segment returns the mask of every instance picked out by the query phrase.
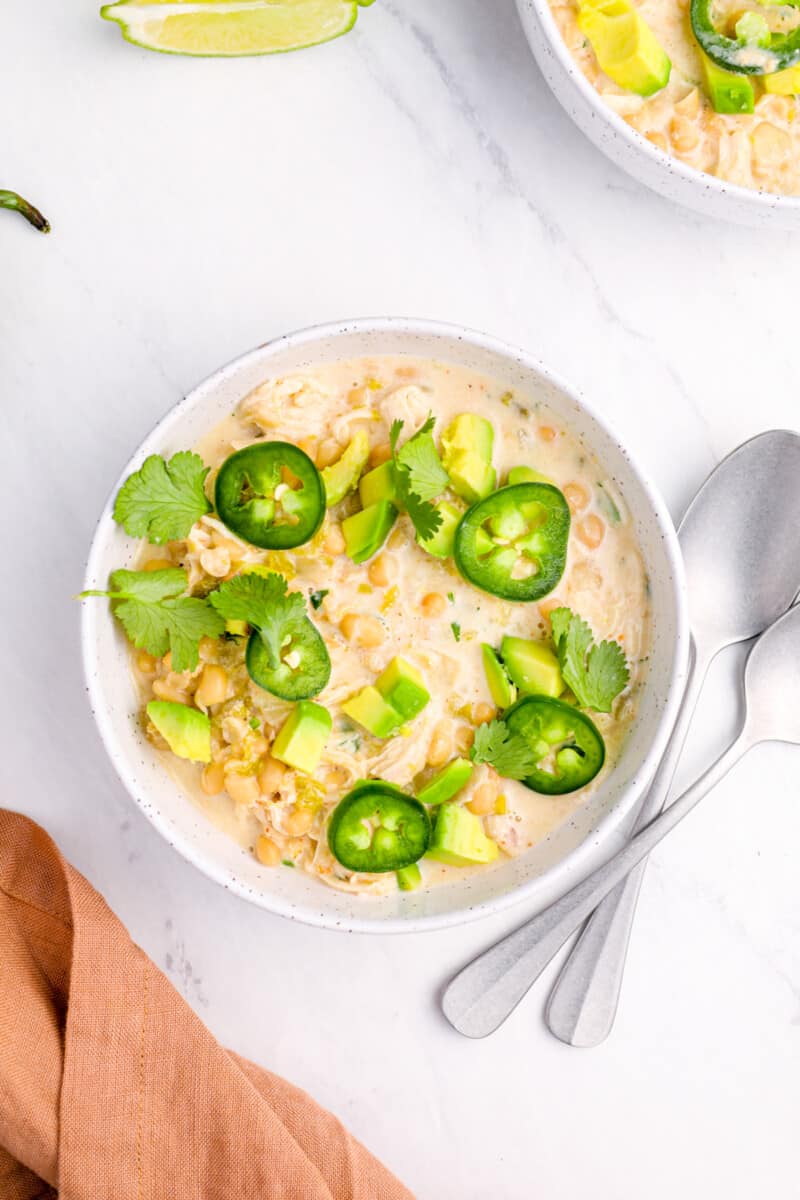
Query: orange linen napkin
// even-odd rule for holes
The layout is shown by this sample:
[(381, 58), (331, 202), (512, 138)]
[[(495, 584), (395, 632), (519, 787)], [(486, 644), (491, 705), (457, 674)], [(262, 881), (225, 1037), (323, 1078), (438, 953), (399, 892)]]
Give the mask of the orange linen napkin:
[(46, 833), (27, 818), (0, 809), (0, 1200), (43, 1200), (58, 1195), (64, 1200), (408, 1200), (412, 1195), (329, 1114), (298, 1089), (221, 1047), (158, 969), (136, 945), (96, 891), (62, 857)]

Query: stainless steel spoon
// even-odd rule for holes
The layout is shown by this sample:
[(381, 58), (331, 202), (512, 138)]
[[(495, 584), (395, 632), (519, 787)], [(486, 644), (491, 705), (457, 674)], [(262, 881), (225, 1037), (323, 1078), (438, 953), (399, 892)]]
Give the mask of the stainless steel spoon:
[[(663, 808), (710, 663), (722, 649), (760, 633), (790, 607), (800, 585), (800, 436), (783, 430), (760, 434), (737, 449), (715, 468), (692, 502), (678, 531), (686, 569), (693, 648), (689, 679), (682, 706), (664, 756), (639, 814), (635, 830), (639, 830)], [(545, 1017), (550, 1030), (563, 1041), (582, 1048), (597, 1045), (610, 1034), (617, 1009), (627, 950), (640, 887), (646, 867), (644, 861), (606, 898), (586, 924), (563, 967), (549, 999)]]
[[(680, 531), (689, 582), (694, 668), (680, 715), (664, 761), (655, 778), (638, 823), (640, 828), (656, 815), (664, 802), (708, 665), (720, 648), (758, 633), (790, 605), (800, 582), (795, 549), (800, 521), (800, 436), (791, 432), (774, 431), (757, 436), (730, 455), (709, 478), (688, 510)], [(553, 1032), (574, 1044), (591, 1045), (603, 1039), (612, 1025), (643, 866), (627, 886), (622, 884), (606, 902), (592, 934), (581, 939), (579, 966), (568, 976), (573, 998), (548, 1012), (558, 1026)]]
[(748, 657), (744, 679), (745, 713), (738, 737), (700, 779), (635, 836), (619, 853), (550, 907), (477, 958), (453, 979), (444, 993), (443, 1006), (446, 1017), (458, 1031), (474, 1039), (489, 1035), (507, 1018), (566, 939), (614, 887), (666, 836), (754, 745), (766, 741), (782, 741), (800, 745), (800, 605), (789, 611), (759, 637)]

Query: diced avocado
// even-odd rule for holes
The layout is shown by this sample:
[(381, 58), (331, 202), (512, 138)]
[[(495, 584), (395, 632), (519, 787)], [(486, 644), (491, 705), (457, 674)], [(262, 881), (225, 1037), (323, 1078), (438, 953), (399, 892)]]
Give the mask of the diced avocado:
[(361, 563), (368, 560), (378, 551), (385, 541), (397, 517), (397, 509), (389, 502), (384, 500), (370, 506), (342, 521), (341, 527), (345, 540), (347, 553), (355, 563)]
[(384, 697), (375, 686), (367, 686), (342, 705), (343, 712), (373, 735), (380, 738), (387, 738), (403, 724), (403, 717)]
[(508, 473), (507, 481), (508, 485), (514, 485), (526, 483), (541, 483), (552, 484), (552, 480), (534, 469), (526, 466), (519, 466), (511, 469)]
[(430, 694), (427, 689), (422, 675), (414, 666), (401, 657), (395, 656), (376, 681), (376, 688), (388, 704), (405, 720), (411, 720), (423, 710), (430, 700)]
[(432, 806), (440, 804), (451, 799), (469, 782), (474, 770), (473, 764), (468, 760), (461, 758), (455, 758), (444, 769), (436, 774), (417, 794), (417, 798), (421, 803)]
[(523, 693), (542, 695), (557, 698), (564, 691), (564, 683), (557, 657), (546, 643), (521, 638), (507, 636), (503, 638), (501, 652), (507, 670), (512, 680)]
[(491, 463), (472, 450), (457, 450), (450, 456), (446, 466), (453, 491), (471, 504), (486, 497), (496, 488), (496, 472)]
[[(729, 114), (754, 112), (755, 99), (754, 88), (747, 76), (737, 75), (722, 69), (704, 55), (703, 64), (708, 93), (715, 111)], [(764, 77), (765, 88), (769, 77)]]
[(432, 555), (441, 558), (452, 557), (456, 529), (463, 515), (463, 511), (447, 501), (441, 501), (434, 506), (440, 513), (442, 517), (441, 525), (432, 538), (424, 540), (417, 536), (417, 543), (425, 550)]
[(246, 635), (248, 630), (248, 622), (241, 620), (228, 619), (225, 623), (225, 633), (229, 635), (238, 637)]
[(180, 703), (160, 700), (154, 700), (149, 702), (146, 708), (147, 714), (151, 722), (167, 742), (172, 752), (179, 757), (192, 761), (208, 763), (211, 759), (210, 718), (197, 709)]
[(271, 748), (271, 757), (309, 774), (314, 773), (332, 728), (332, 718), (327, 709), (313, 701), (303, 700), (298, 703), (279, 731)]
[(458, 804), (444, 804), (439, 808), (427, 857), (446, 864), (456, 866), (467, 866), (478, 863), (485, 864), (495, 860), (499, 852), (498, 845), (485, 834), (481, 818)]
[(487, 644), (482, 644), (483, 664), (489, 690), (493, 701), (498, 708), (502, 710), (510, 706), (516, 699), (516, 688), (509, 678), (507, 671), (492, 647)]
[[(766, 92), (774, 94), (787, 95), (800, 95), (800, 66), (796, 65), (760, 78)], [(752, 108), (734, 111), (740, 111), (753, 112)], [(731, 111), (718, 109), (716, 111)], [(744, 77), (733, 77), (739, 79)]]
[(397, 498), (396, 479), (394, 463), (390, 460), (373, 469), (362, 476), (359, 485), (359, 493), (362, 505), (366, 509), (384, 499), (396, 504)]
[(643, 96), (649, 96), (665, 87), (669, 80), (671, 69), (671, 61), (646, 22), (627, 0), (611, 0), (604, 4), (581, 4), (578, 16), (578, 25), (591, 44), (601, 69), (622, 88)]
[(422, 883), (422, 877), (420, 869), (417, 863), (414, 863), (409, 866), (401, 869), (396, 872), (398, 886), (401, 891), (413, 891), (418, 889)]
[(443, 432), (441, 440), (443, 465), (448, 469), (448, 460), (454, 454), (460, 451), (469, 451), (475, 453), (486, 462), (491, 462), (494, 438), (494, 429), (488, 420), (475, 414), (465, 413), (457, 416)]
[(365, 430), (358, 430), (354, 435), (338, 460), (321, 471), (322, 477), (325, 486), (327, 507), (330, 507), (340, 502), (357, 485), (368, 460), (370, 449), (368, 436)]

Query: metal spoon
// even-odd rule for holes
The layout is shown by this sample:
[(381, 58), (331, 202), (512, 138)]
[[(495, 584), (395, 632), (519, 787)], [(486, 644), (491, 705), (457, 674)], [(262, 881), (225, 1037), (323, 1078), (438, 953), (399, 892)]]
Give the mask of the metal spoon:
[[(648, 823), (663, 808), (710, 663), (721, 649), (761, 633), (790, 606), (800, 586), (800, 556), (797, 552), (800, 526), (800, 436), (791, 432), (773, 431), (759, 435), (738, 448), (713, 471), (692, 502), (679, 529), (689, 592), (689, 615), (693, 644), (692, 665), (682, 706), (664, 756), (639, 813), (636, 831)], [(629, 939), (646, 862), (641, 864), (608, 896), (586, 924), (563, 967), (549, 999), (545, 1017), (550, 1030), (563, 1041), (582, 1048), (597, 1045), (610, 1034), (617, 1009)]]
[(800, 605), (788, 611), (757, 640), (748, 657), (744, 679), (745, 711), (741, 729), (735, 740), (702, 777), (633, 838), (619, 853), (542, 913), (511, 934), (462, 970), (447, 987), (443, 1001), (444, 1013), (457, 1030), (473, 1039), (489, 1035), (506, 1019), (565, 940), (613, 888), (666, 836), (754, 745), (766, 741), (781, 741), (800, 745)]
[[(688, 511), (680, 530), (690, 588), (690, 621), (694, 635), (694, 669), (681, 712), (664, 761), (657, 774), (640, 817), (639, 828), (658, 813), (665, 799), (707, 667), (720, 648), (755, 635), (791, 603), (800, 581), (794, 550), (800, 519), (800, 436), (787, 432), (777, 431), (759, 435), (732, 453), (710, 476)], [(593, 934), (580, 941), (583, 966), (567, 977), (578, 986), (578, 999), (562, 1006), (555, 1033), (574, 1044), (590, 1045), (602, 1040), (612, 1025), (624, 962), (624, 958), (643, 868), (638, 869), (629, 886), (621, 885), (608, 900)], [(451, 993), (462, 978), (455, 977), (444, 996), (445, 1011), (450, 1019)], [(546, 962), (563, 942), (559, 942), (550, 948)], [(518, 1000), (537, 976), (531, 975)], [(473, 1036), (481, 1036), (496, 1028), (496, 1024)], [(579, 991), (585, 979), (585, 995)]]

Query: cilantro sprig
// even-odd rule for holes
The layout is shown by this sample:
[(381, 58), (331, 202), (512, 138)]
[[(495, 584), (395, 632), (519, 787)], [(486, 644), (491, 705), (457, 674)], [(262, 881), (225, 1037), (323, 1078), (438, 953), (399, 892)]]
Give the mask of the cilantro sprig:
[(236, 576), (221, 585), (219, 589), (209, 595), (209, 602), (217, 613), (226, 620), (244, 621), (258, 631), (266, 651), (270, 667), (276, 670), (281, 664), (281, 652), (287, 642), (297, 635), (300, 627), (307, 621), (305, 601), (300, 592), (288, 592), (286, 580), (278, 573), (272, 572), (265, 575), (249, 573)]
[(502, 776), (509, 779), (522, 780), (533, 773), (539, 763), (539, 757), (521, 734), (511, 731), (504, 721), (495, 719), (478, 726), (470, 753), (472, 761), (477, 764), (484, 763), (492, 767)]
[(219, 637), (224, 630), (224, 619), (203, 599), (185, 595), (188, 582), (187, 573), (178, 567), (149, 572), (120, 569), (110, 575), (110, 591), (90, 590), (81, 594), (81, 598), (95, 596), (110, 598), (113, 614), (121, 623), (132, 644), (158, 658), (172, 651), (172, 669), (177, 672), (196, 668), (198, 661), (198, 646), (202, 637)]
[(391, 427), (390, 438), (398, 497), (409, 516), (421, 540), (430, 540), (442, 525), (442, 515), (431, 502), (443, 492), (449, 483), (449, 477), (440, 461), (432, 433), (436, 421), (430, 415), (419, 430), (398, 449), (399, 439), (405, 423), (401, 420), (395, 420)]
[(613, 702), (629, 683), (630, 673), (623, 649), (616, 641), (595, 642), (591, 629), (585, 620), (566, 607), (559, 607), (550, 614), (553, 637), (562, 675), (581, 707), (604, 713), (611, 712)]
[(197, 454), (187, 451), (180, 451), (167, 460), (157, 454), (149, 456), (138, 471), (128, 477), (117, 495), (113, 516), (131, 537), (145, 537), (154, 545), (185, 538), (197, 520), (210, 511), (212, 507), (205, 494), (204, 486), (209, 470)]

